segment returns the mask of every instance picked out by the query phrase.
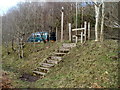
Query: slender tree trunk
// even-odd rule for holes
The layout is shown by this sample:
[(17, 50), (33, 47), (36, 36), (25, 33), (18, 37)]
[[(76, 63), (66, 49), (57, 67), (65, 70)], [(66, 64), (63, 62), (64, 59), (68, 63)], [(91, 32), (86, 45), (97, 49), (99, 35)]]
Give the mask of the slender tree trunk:
[(95, 19), (96, 17), (95, 29), (95, 41), (98, 41), (98, 26), (99, 18), (99, 14), (100, 10), (99, 12), (100, 8), (100, 7), (95, 5), (95, 11), (96, 15)]
[(104, 10), (105, 6), (103, 1), (102, 8), (102, 17), (101, 24), (101, 28), (100, 39), (101, 43), (102, 42), (104, 38), (103, 34), (104, 24), (104, 17), (105, 15)]
[(23, 35), (21, 38), (21, 58), (25, 57), (24, 56), (23, 44)]
[(20, 37), (18, 37), (18, 54), (19, 60), (21, 56), (20, 52), (21, 54), (21, 52), (20, 48), (21, 50), (20, 45)]

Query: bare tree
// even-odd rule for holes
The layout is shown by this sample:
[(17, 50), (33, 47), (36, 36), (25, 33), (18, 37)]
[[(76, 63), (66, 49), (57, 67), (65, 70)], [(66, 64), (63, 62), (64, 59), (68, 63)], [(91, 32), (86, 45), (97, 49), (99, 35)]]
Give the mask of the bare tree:
[(103, 34), (104, 24), (105, 12), (104, 13), (105, 9), (105, 5), (103, 0), (102, 1), (102, 11), (101, 24), (101, 30), (100, 37), (100, 41), (103, 41)]
[(96, 20), (95, 25), (95, 41), (98, 41), (98, 25), (99, 21), (100, 11), (101, 3), (97, 2), (97, 0), (95, 0), (93, 1), (95, 8), (95, 16)]

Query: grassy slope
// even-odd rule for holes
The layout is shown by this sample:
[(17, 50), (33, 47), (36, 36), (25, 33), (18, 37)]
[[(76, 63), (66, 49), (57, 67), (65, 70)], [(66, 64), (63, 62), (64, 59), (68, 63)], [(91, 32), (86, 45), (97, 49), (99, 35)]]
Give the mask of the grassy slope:
[[(79, 88), (84, 87), (82, 88), (93, 87), (117, 87), (117, 66), (118, 62), (115, 58), (114, 60), (112, 59), (114, 56), (114, 59), (117, 55), (117, 42), (115, 41), (106, 41), (102, 44), (99, 43), (101, 42), (96, 42), (96, 44), (94, 41), (90, 42), (89, 42), (82, 46), (78, 45), (78, 47), (73, 49), (70, 54), (65, 57), (63, 62), (59, 64), (59, 65), (52, 69), (48, 76), (41, 80), (39, 80), (34, 84), (31, 86), (29, 87), (37, 87), (39, 88), (44, 87), (59, 88), (63, 87), (70, 88), (74, 87)], [(110, 58), (111, 56), (112, 58)]]
[[(10, 76), (10, 77), (12, 80), (13, 87), (26, 87), (31, 83), (24, 82), (19, 79), (18, 79), (23, 73), (27, 73), (32, 74), (32, 70), (33, 70), (37, 67), (38, 67), (40, 62), (44, 60), (43, 59), (50, 55), (56, 48), (58, 48), (59, 45), (61, 45), (61, 43), (56, 43), (58, 44), (54, 43), (45, 44), (43, 43), (37, 44), (36, 43), (35, 48), (32, 43), (27, 43), (24, 49), (24, 54), (25, 58), (23, 59), (19, 59), (17, 53), (18, 52), (13, 52), (9, 46), (8, 52), (9, 50), (10, 54), (11, 55), (7, 55), (6, 50), (7, 49), (3, 47), (2, 58), (2, 69), (6, 71), (7, 71), (7, 72)], [(38, 50), (40, 51), (37, 51)]]
[[(101, 44), (100, 42), (93, 42), (95, 41), (88, 42), (84, 45), (80, 46), (79, 42), (77, 47), (72, 49), (70, 54), (64, 57), (64, 60), (58, 65), (51, 69), (51, 72), (44, 78), (32, 83), (28, 82), (24, 82), (20, 80), (17, 79), (18, 76), (12, 76), (15, 74), (12, 72), (10, 73), (10, 77), (11, 76), (13, 80), (12, 84), (16, 87), (20, 87), (21, 88), (23, 87), (28, 88), (26, 87), (33, 88), (63, 88), (61, 87), (72, 88), (74, 87), (79, 88), (88, 88), (93, 87), (91, 88), (100, 87), (118, 87), (117, 85), (117, 81), (118, 77), (117, 74), (118, 70), (117, 65), (118, 65), (117, 54), (117, 41), (107, 40), (108, 41), (103, 41), (105, 42)], [(32, 61), (28, 63), (32, 65), (28, 65), (30, 66), (33, 65)], [(29, 70), (26, 64), (26, 67), (23, 69)], [(23, 68), (19, 68), (20, 72), (22, 69)], [(19, 67), (20, 65), (18, 64), (17, 66)], [(23, 64), (25, 62), (24, 60)]]

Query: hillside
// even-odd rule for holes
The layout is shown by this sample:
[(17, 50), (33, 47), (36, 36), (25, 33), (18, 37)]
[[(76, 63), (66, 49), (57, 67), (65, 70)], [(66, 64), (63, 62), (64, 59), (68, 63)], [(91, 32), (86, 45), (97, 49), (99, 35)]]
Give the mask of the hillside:
[[(118, 50), (118, 46), (117, 41), (113, 40), (107, 40), (102, 43), (93, 41), (90, 41), (82, 45), (79, 43), (78, 42), (77, 47), (73, 48), (68, 55), (65, 56), (62, 62), (56, 66), (52, 68), (50, 73), (48, 73), (48, 75), (42, 79), (38, 79), (37, 81), (33, 82), (23, 81), (19, 79), (20, 75), (24, 73), (31, 73), (31, 70), (35, 68), (38, 64), (41, 61), (60, 45), (62, 44), (59, 44), (54, 43), (49, 47), (51, 48), (43, 49), (42, 50), (42, 51), (28, 53), (29, 56), (26, 55), (26, 60), (20, 59), (22, 60), (15, 60), (12, 53), (8, 56), (3, 55), (3, 68), (8, 74), (10, 79), (12, 80), (11, 83), (13, 87), (22, 88), (113, 88), (118, 87), (118, 54), (117, 56)], [(45, 46), (43, 45), (43, 48), (47, 47)], [(41, 48), (40, 46), (39, 49)]]

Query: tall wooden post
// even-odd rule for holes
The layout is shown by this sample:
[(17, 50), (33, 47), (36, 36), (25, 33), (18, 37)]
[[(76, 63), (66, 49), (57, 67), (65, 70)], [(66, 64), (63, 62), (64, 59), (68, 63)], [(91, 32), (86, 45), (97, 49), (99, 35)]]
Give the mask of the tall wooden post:
[(61, 43), (63, 40), (63, 19), (64, 13), (63, 12), (64, 8), (62, 6), (62, 10), (61, 14), (62, 12), (61, 17)]
[(72, 40), (71, 29), (71, 23), (69, 23), (69, 39), (70, 43)]
[(86, 41), (86, 28), (87, 22), (85, 20), (84, 25), (84, 29), (85, 27), (84, 32), (84, 41)]
[(56, 26), (56, 42), (58, 39), (58, 31)]
[(88, 24), (88, 40), (90, 40), (90, 21)]
[[(76, 4), (76, 29), (77, 27), (77, 13), (78, 15), (77, 6), (77, 1)], [(76, 35), (76, 43), (77, 43), (78, 39), (78, 38)], [(77, 35), (77, 31), (76, 30), (76, 34)]]
[[(76, 4), (76, 29), (77, 27), (77, 13), (78, 15), (77, 6), (77, 1)], [(76, 30), (76, 32), (77, 32), (77, 31)]]

